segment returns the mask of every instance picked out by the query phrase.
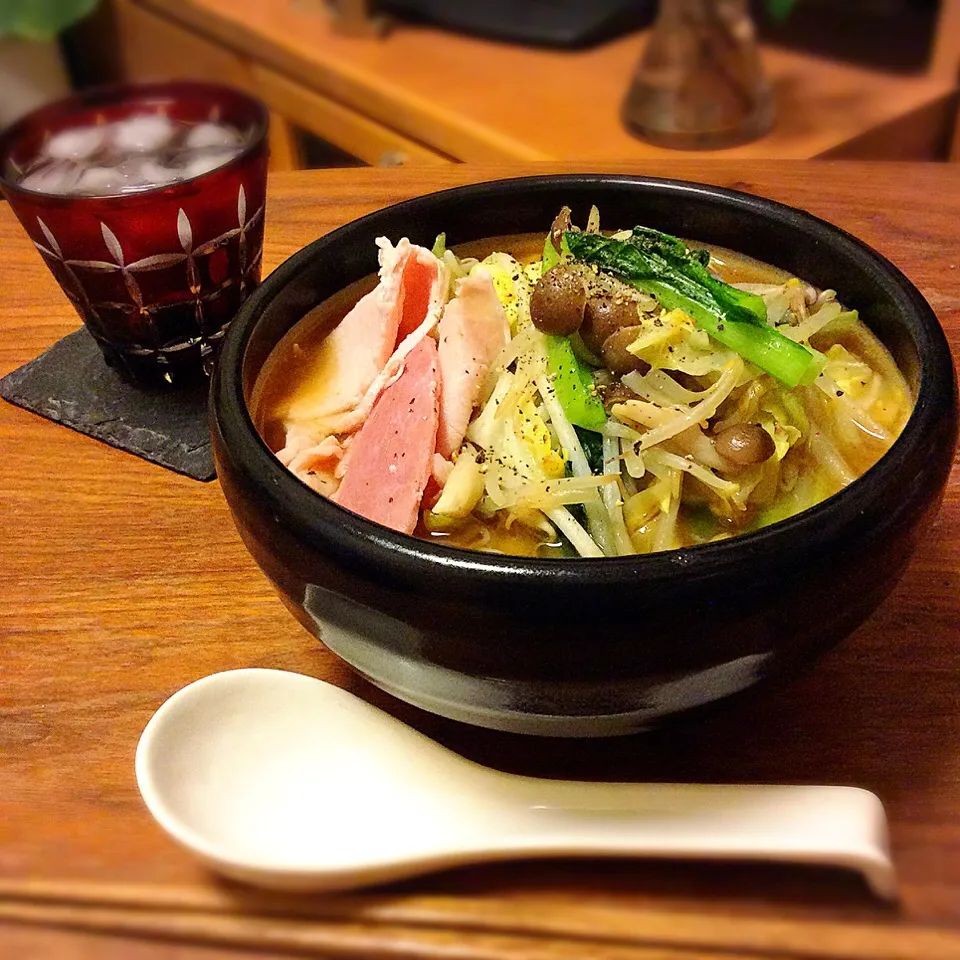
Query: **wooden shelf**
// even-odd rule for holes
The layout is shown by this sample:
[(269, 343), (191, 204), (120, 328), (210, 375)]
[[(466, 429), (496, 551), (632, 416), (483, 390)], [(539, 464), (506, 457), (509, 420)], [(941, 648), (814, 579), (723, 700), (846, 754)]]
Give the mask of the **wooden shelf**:
[[(401, 26), (380, 40), (337, 35), (324, 14), (289, 3), (264, 4), (259, 0), (136, 0), (136, 6), (192, 33), (245, 63), (255, 89), (257, 71), (269, 71), (293, 121), (324, 137), (330, 127), (330, 113), (343, 125), (343, 110), (400, 138), (413, 162), (450, 158), (464, 161), (574, 159), (589, 161), (676, 157), (684, 154), (650, 145), (629, 134), (619, 120), (620, 103), (647, 37), (635, 34), (587, 51), (572, 52), (525, 48), (421, 27)], [(903, 77), (771, 48), (763, 56), (777, 99), (777, 121), (771, 133), (755, 143), (701, 155), (772, 158), (855, 157), (883, 159), (929, 159), (946, 156), (955, 113), (956, 85), (949, 77), (928, 75)], [(167, 57), (167, 72), (184, 71)], [(344, 147), (344, 131), (334, 131), (335, 142)]]

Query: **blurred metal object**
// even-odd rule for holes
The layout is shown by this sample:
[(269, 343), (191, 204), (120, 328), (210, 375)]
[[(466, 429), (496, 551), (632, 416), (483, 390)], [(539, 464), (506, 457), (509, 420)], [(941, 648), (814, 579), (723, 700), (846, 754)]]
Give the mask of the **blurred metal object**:
[(756, 139), (768, 131), (775, 119), (772, 93), (763, 71), (747, 0), (661, 0), (659, 13), (622, 107), (622, 117), (628, 128), (657, 145), (683, 149), (717, 149)]
[(391, 25), (391, 19), (376, 9), (378, 5), (375, 0), (293, 0), (295, 6), (304, 11), (324, 14), (329, 17), (336, 32), (349, 36), (368, 37), (381, 37), (388, 31)]
[(377, 167), (400, 167), (407, 163), (409, 157), (404, 152), (397, 150), (388, 150), (381, 154), (376, 163)]

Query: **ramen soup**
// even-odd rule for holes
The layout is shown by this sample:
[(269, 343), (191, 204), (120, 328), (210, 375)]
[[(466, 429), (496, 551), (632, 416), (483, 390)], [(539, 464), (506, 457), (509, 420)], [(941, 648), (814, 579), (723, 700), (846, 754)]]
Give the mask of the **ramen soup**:
[(912, 410), (910, 390), (885, 347), (835, 294), (727, 249), (701, 247), (642, 227), (601, 233), (596, 210), (584, 230), (573, 229), (564, 210), (546, 236), (511, 236), (448, 250), (441, 235), (432, 251), (407, 242), (378, 239), (380, 271), (324, 302), (292, 329), (269, 356), (250, 402), (260, 434), (290, 470), (319, 494), (395, 530), (460, 548), (539, 557), (603, 557), (646, 553), (722, 540), (787, 518), (838, 492), (868, 469), (891, 446)]

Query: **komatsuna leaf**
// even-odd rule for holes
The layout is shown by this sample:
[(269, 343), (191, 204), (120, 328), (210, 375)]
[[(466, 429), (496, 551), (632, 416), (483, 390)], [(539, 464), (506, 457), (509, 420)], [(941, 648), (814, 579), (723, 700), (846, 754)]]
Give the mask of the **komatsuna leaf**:
[[(682, 242), (666, 235), (637, 237), (635, 241), (620, 241), (599, 235), (570, 232), (564, 235), (574, 256), (618, 277), (655, 297), (664, 308), (682, 310), (713, 338), (790, 387), (812, 382), (823, 367), (824, 358), (821, 354), (784, 336), (766, 323), (766, 311), (763, 307), (763, 322), (759, 322), (752, 301), (744, 301), (735, 294), (744, 293), (709, 275), (699, 258), (680, 256)], [(702, 282), (702, 274), (707, 274), (712, 282)]]

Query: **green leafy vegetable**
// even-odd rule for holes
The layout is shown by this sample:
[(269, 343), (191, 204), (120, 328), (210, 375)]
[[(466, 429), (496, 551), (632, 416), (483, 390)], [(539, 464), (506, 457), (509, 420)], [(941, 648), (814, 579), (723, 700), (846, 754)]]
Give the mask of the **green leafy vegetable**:
[(552, 243), (549, 233), (545, 239), (542, 260), (542, 273), (544, 274), (555, 266), (560, 260), (560, 255)]
[(766, 308), (761, 298), (737, 289), (713, 277), (706, 269), (703, 252), (692, 252), (679, 239), (644, 228), (636, 228), (628, 241), (619, 241), (596, 234), (566, 232), (564, 237), (574, 257), (591, 264), (654, 296), (665, 309), (681, 309), (715, 339), (790, 387), (812, 383), (822, 368), (825, 358), (817, 352), (784, 336), (766, 323)]
[(548, 369), (558, 401), (567, 417), (573, 425), (591, 431), (600, 431), (607, 420), (605, 409), (596, 389), (591, 370), (576, 357), (568, 337), (545, 335), (544, 339), (546, 347)]
[(1, 0), (0, 5), (0, 36), (11, 36), (34, 41), (51, 40), (70, 25), (88, 15), (98, 4), (99, 0)]
[(707, 250), (690, 250), (680, 239), (638, 225), (633, 231), (630, 243), (645, 252), (651, 263), (665, 272), (672, 269), (707, 290), (725, 311), (727, 319), (765, 326), (767, 319), (766, 305), (760, 296), (739, 290), (713, 276), (708, 269), (710, 256)]
[(542, 274), (544, 274), (563, 260), (569, 260), (571, 256), (569, 248), (563, 235), (561, 235), (560, 246), (559, 252), (553, 244), (551, 234), (548, 234), (545, 239), (542, 261)]
[(604, 366), (604, 360), (596, 355), (587, 347), (578, 331), (570, 335), (571, 346), (575, 355), (584, 364), (595, 369), (600, 368)]
[(603, 439), (602, 435), (594, 431), (575, 427), (575, 431), (580, 442), (592, 474), (599, 475), (604, 474)]
[(702, 543), (707, 542), (721, 532), (722, 528), (716, 517), (709, 507), (705, 505), (699, 505), (683, 513), (690, 533), (695, 542)]
[[(607, 420), (605, 409), (597, 393), (591, 369), (577, 354), (569, 337), (544, 335), (548, 368), (558, 400), (565, 414), (574, 426), (589, 431), (600, 431)], [(564, 255), (570, 256), (565, 237), (561, 241), (562, 253), (558, 252), (548, 233), (544, 243), (542, 266), (542, 276), (560, 262)]]
[(445, 232), (441, 232), (436, 238), (431, 253), (439, 259), (443, 259), (446, 249), (446, 236)]
[(780, 21), (786, 20), (792, 11), (793, 7), (795, 6), (796, 0), (767, 0), (766, 9), (773, 19)]

